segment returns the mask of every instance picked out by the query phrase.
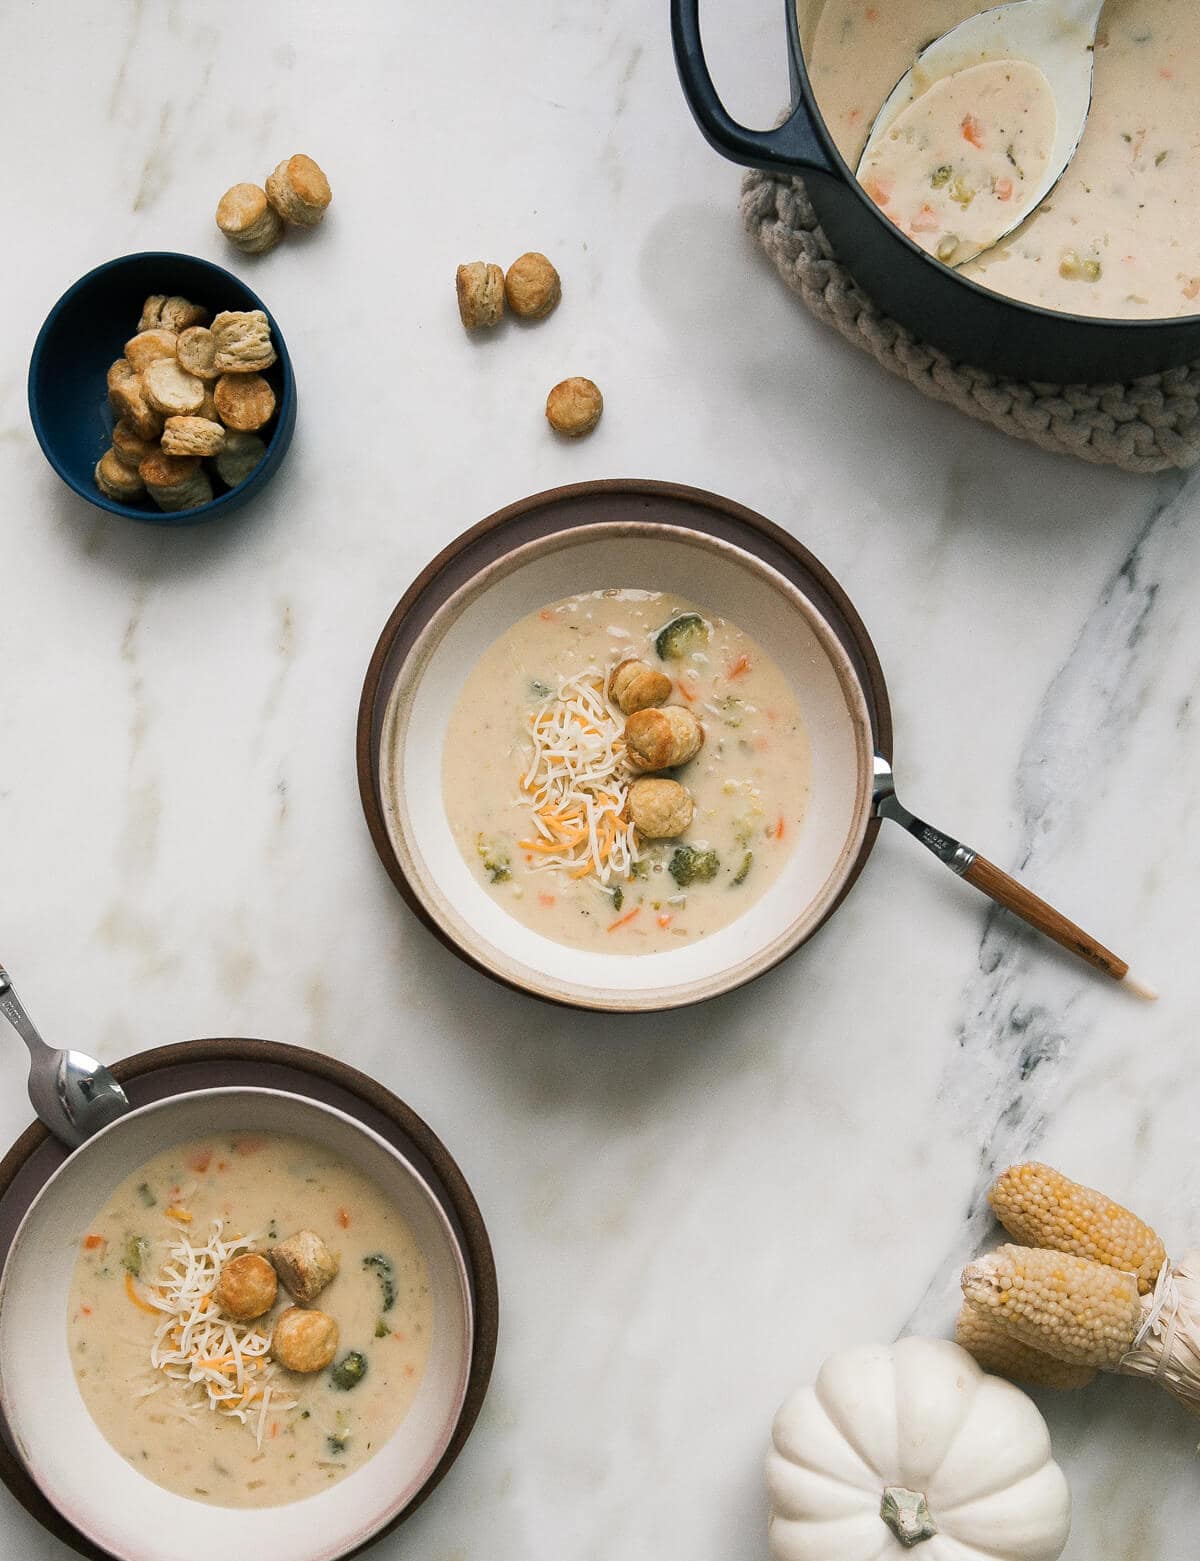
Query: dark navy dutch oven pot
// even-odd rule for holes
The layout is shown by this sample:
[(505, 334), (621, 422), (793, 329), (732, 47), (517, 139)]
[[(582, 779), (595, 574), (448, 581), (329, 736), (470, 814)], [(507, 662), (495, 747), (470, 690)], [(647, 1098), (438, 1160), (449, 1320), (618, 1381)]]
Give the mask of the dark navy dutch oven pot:
[(1169, 319), (1131, 321), (1094, 318), (1052, 311), (1008, 298), (984, 288), (931, 257), (894, 225), (868, 197), (837, 150), (816, 104), (803, 55), (795, 0), (785, 0), (792, 86), (792, 113), (778, 129), (757, 132), (735, 123), (720, 101), (702, 50), (698, 0), (671, 0), (672, 33), (677, 67), (687, 100), (704, 136), (715, 149), (737, 164), (802, 176), (814, 208), (837, 255), (876, 304), (918, 337), (976, 366), (1019, 378), (1064, 383), (1130, 380), (1200, 358), (1200, 315)]

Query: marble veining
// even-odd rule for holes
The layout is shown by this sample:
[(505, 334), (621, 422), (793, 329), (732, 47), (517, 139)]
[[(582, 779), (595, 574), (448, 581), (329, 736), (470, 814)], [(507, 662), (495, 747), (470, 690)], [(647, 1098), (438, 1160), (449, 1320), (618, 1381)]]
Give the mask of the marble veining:
[[(959, 1264), (994, 1238), (983, 1196), (995, 1168), (1034, 1153), (1138, 1207), (1176, 1251), (1200, 1239), (1194, 1018), (1200, 999), (1193, 886), (1200, 878), (1195, 582), (1200, 565), (1200, 479), (1133, 480), (1016, 445), (912, 394), (808, 318), (739, 229), (736, 172), (706, 149), (677, 91), (664, 9), (639, 3), (405, 6), (100, 0), (88, 6), (8, 6), (1, 16), (11, 209), (22, 215), (0, 296), (0, 469), (6, 517), (0, 640), (0, 956), (48, 1037), (110, 1058), (188, 1036), (246, 1034), (288, 1040), (342, 1056), (400, 1093), (445, 1137), (477, 1192), (498, 1251), (504, 1318), (494, 1385), (476, 1433), (442, 1491), (375, 1553), (443, 1561), (764, 1561), (761, 1462), (774, 1407), (842, 1344), (952, 1326)], [(359, 812), (352, 751), (360, 682), (383, 620), (432, 553), (485, 514), (533, 490), (614, 474), (668, 478), (727, 493), (791, 529), (843, 580), (876, 641), (892, 691), (899, 786), (909, 806), (1026, 879), (1162, 987), (1158, 1007), (1140, 1006), (1000, 915), (892, 829), (844, 907), (805, 951), (751, 988), (686, 1015), (623, 1022), (538, 1007), (466, 970), (413, 920), (377, 863)], [(24, 367), (43, 314), (73, 279), (110, 255), (159, 247), (198, 252), (244, 275), (281, 320), (297, 367), (301, 415), (290, 460), (262, 501), (224, 525), (169, 533), (101, 517), (60, 486), (40, 457), (24, 412)], [(1195, 1422), (1145, 1384), (1106, 1380), (1071, 1398), (1041, 1398), (1077, 1503), (1067, 1561), (1178, 1561), (1194, 1551)], [(325, 225), (255, 262), (226, 249), (211, 220), (220, 192), (302, 149), (327, 167), (335, 198)], [(548, 252), (564, 276), (563, 306), (545, 323), (468, 341), (453, 306), (456, 264)], [(779, 4), (705, 7), (715, 71), (735, 113), (767, 125), (786, 89)], [(541, 410), (550, 385), (575, 372), (596, 378), (607, 402), (597, 433), (574, 447), (548, 437)], [(0, 1557), (61, 1561), (69, 1554), (0, 1492)], [(17, 1044), (0, 1036), (0, 1142), (28, 1121)]]

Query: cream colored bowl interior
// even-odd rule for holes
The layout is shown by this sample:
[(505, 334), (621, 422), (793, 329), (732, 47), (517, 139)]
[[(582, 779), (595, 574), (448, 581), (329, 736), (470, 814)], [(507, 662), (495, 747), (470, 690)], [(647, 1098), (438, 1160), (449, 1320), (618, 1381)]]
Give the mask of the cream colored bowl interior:
[[(431, 917), (480, 963), (505, 980), (538, 994), (601, 1009), (649, 1009), (690, 1002), (734, 986), (772, 964), (816, 928), (853, 867), (869, 818), (872, 749), (869, 718), (859, 682), (840, 642), (812, 604), (781, 575), (738, 548), (697, 532), (647, 525), (585, 527), (521, 547), (464, 586), (431, 621), (403, 665), (390, 697), (383, 728), (380, 774), (385, 818), (392, 846), (410, 883)], [(521, 617), (565, 595), (628, 586), (678, 594), (746, 628), (784, 671), (794, 688), (812, 745), (811, 792), (805, 824), (780, 879), (738, 921), (697, 943), (647, 955), (613, 955), (565, 947), (512, 920), (467, 864), (455, 843), (444, 806), (441, 775), (448, 719), (466, 677), (480, 654)]]
[[(463, 1258), (440, 1204), (419, 1174), (383, 1139), (337, 1110), (284, 1092), (241, 1088), (196, 1092), (149, 1105), (117, 1121), (71, 1155), (41, 1191), (20, 1227), (0, 1282), (0, 1405), (20, 1458), (45, 1494), (76, 1528), (122, 1561), (179, 1561), (180, 1556), (247, 1557), (257, 1561), (329, 1561), (362, 1543), (405, 1507), (430, 1476), (453, 1435), (466, 1392), (472, 1344), (472, 1308)], [(413, 1408), (394, 1434), (367, 1463), (322, 1493), (291, 1504), (257, 1510), (223, 1508), (188, 1500), (146, 1480), (112, 1448), (95, 1425), (78, 1391), (67, 1344), (68, 1297), (75, 1260), (90, 1220), (120, 1181), (162, 1149), (219, 1130), (275, 1131), (314, 1139), (377, 1182), (408, 1222), (428, 1263), (434, 1299), (434, 1334), (429, 1362)]]

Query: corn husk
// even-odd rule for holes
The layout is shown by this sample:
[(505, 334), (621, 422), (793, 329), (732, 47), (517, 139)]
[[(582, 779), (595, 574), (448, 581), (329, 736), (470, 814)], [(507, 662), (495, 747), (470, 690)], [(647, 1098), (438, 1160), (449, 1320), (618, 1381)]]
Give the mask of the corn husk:
[(1143, 1298), (1143, 1321), (1130, 1349), (1117, 1368), (1119, 1374), (1147, 1377), (1156, 1381), (1194, 1413), (1200, 1413), (1200, 1250), (1192, 1249), (1175, 1263), (1164, 1263), (1153, 1293)]

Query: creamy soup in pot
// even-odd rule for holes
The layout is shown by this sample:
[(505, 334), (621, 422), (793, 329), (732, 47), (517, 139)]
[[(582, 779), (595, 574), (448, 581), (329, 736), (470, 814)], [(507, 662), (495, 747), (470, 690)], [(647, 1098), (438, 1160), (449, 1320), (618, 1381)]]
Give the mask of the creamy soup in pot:
[(640, 954), (674, 949), (724, 928), (766, 892), (778, 876), (803, 825), (809, 785), (808, 741), (801, 712), (784, 674), (742, 628), (674, 596), (628, 588), (580, 594), (552, 604), (522, 619), (485, 652), (466, 680), (449, 722), (443, 760), (444, 803), (451, 830), (472, 872), (508, 912), (527, 926), (560, 943), (612, 953)]
[[(1028, 67), (1000, 61), (952, 77), (905, 110), (899, 136), (863, 172), (864, 186), (890, 217), (918, 242), (980, 284), (1023, 301), (1066, 312), (1118, 318), (1172, 317), (1200, 312), (1200, 241), (1193, 219), (1200, 193), (1200, 9), (1195, 0), (1107, 0), (1097, 36), (1094, 101), (1080, 148), (1064, 177), (1036, 211), (997, 246), (969, 259), (988, 235), (1006, 229), (1053, 133), (1052, 105)], [(855, 167), (878, 109), (925, 44), (986, 6), (970, 0), (799, 0), (806, 55), (816, 97), (841, 153)]]
[[(184, 1497), (229, 1507), (269, 1507), (317, 1493), (367, 1461), (397, 1428), (415, 1399), (428, 1356), (434, 1317), (427, 1265), (406, 1223), (375, 1184), (313, 1142), (281, 1135), (236, 1133), (188, 1143), (157, 1155), (124, 1181), (90, 1220), (77, 1260), (67, 1311), (69, 1346), (80, 1393), (99, 1429), (124, 1459), (153, 1482)], [(239, 1288), (231, 1287), (235, 1260), (253, 1252), (248, 1279), (269, 1290), (246, 1304), (244, 1263)], [(308, 1368), (331, 1356), (319, 1369), (291, 1370), (283, 1364), (283, 1333), (291, 1326), (288, 1360)], [(235, 1315), (273, 1296), (266, 1312), (249, 1320)], [(299, 1307), (287, 1286), (307, 1297)]]

